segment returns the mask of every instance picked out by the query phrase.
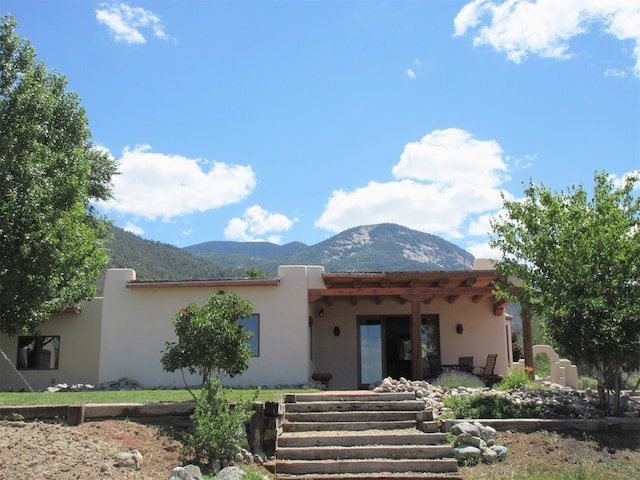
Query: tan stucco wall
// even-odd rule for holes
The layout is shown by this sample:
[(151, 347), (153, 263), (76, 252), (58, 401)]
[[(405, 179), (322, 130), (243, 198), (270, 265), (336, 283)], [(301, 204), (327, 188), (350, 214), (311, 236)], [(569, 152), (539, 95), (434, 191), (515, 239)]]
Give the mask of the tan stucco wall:
[[(222, 289), (227, 293), (234, 292), (251, 300), (254, 306), (254, 312), (260, 314), (260, 356), (251, 358), (250, 367), (243, 375), (226, 379), (225, 384), (249, 386), (306, 383), (310, 375), (310, 340), (308, 299), (309, 275), (315, 278), (310, 281), (315, 287), (322, 271), (321, 267), (285, 266), (278, 269), (279, 286), (227, 286), (216, 288), (187, 287), (175, 288), (126, 288), (126, 281), (134, 279), (135, 273), (131, 269), (109, 270), (105, 286), (105, 303), (103, 311), (102, 334), (103, 347), (101, 351), (99, 377), (101, 382), (113, 380), (125, 376), (135, 379), (146, 387), (153, 388), (159, 386), (184, 386), (180, 372), (170, 373), (164, 372), (160, 361), (165, 342), (176, 340), (171, 318), (183, 307), (192, 302), (202, 304), (207, 297)], [(202, 379), (188, 375), (188, 383), (198, 385)]]
[[(316, 302), (313, 312), (314, 318), (314, 367), (317, 372), (330, 373), (334, 376), (329, 384), (332, 389), (353, 389), (358, 387), (358, 357), (357, 334), (358, 316), (385, 316), (402, 315), (411, 316), (411, 304), (408, 302), (402, 305), (396, 300), (386, 298), (380, 306), (370, 299), (363, 299), (354, 307), (348, 299), (343, 299), (330, 306), (323, 302)], [(443, 299), (437, 299), (428, 305), (421, 304), (421, 314), (438, 314), (440, 322), (441, 359), (443, 364), (458, 364), (458, 356), (474, 356), (474, 366), (484, 366), (489, 353), (498, 353), (495, 374), (502, 374), (507, 371), (511, 362), (511, 349), (506, 342), (507, 332), (510, 336), (510, 324), (505, 315), (495, 316), (492, 301), (488, 299), (478, 304), (472, 303), (470, 299), (462, 298), (452, 305)], [(463, 325), (463, 334), (457, 334), (455, 326), (459, 323)], [(340, 335), (336, 337), (334, 333), (334, 326), (340, 326)], [(323, 317), (319, 316), (319, 309), (323, 309)]]
[[(81, 304), (81, 313), (59, 313), (54, 315), (51, 320), (41, 324), (38, 330), (42, 336), (60, 336), (60, 351), (59, 368), (54, 370), (19, 370), (20, 373), (35, 390), (42, 390), (49, 386), (62, 382), (73, 384), (79, 383), (96, 385), (98, 381), (98, 368), (100, 352), (100, 318), (103, 301), (102, 297)], [(4, 391), (17, 391), (28, 388), (18, 374), (3, 358), (0, 362), (0, 389)], [(3, 334), (0, 338), (0, 345), (13, 364), (17, 364), (17, 352), (18, 336), (10, 337)]]

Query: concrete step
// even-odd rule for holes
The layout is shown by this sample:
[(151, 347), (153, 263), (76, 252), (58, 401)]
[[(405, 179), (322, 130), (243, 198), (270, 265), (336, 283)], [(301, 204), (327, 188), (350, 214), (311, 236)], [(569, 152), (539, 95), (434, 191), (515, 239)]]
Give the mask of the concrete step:
[(387, 410), (404, 411), (420, 411), (424, 410), (424, 402), (420, 400), (384, 401), (383, 400), (373, 401), (334, 401), (314, 402), (300, 402), (285, 404), (285, 409), (286, 413), (315, 412), (348, 411), (383, 411)]
[(322, 431), (347, 431), (380, 430), (388, 430), (412, 428), (416, 427), (416, 420), (382, 421), (342, 422), (338, 423), (334, 421), (323, 421), (301, 422), (303, 421), (289, 422), (286, 418), (282, 426), (283, 432), (299, 432)]
[(346, 480), (436, 480), (458, 480), (462, 478), (460, 474), (452, 472), (444, 473), (410, 472), (376, 472), (374, 473), (365, 473), (361, 474), (353, 473), (342, 473), (332, 474), (328, 473), (322, 474), (307, 474), (299, 475), (279, 474), (275, 475), (278, 480), (335, 480), (339, 479)]
[(329, 480), (341, 478), (354, 480), (375, 479), (430, 479), (459, 478), (457, 461), (453, 457), (453, 448), (447, 444), (446, 434), (437, 432), (438, 426), (421, 401), (416, 399), (414, 394), (409, 392), (381, 394), (366, 391), (348, 392), (343, 391), (287, 395), (284, 406), (284, 419), (276, 453), (275, 470), (278, 479), (319, 480)]
[(337, 473), (376, 474), (375, 478), (380, 478), (377, 474), (385, 472), (417, 472), (442, 473), (457, 472), (458, 467), (456, 459), (451, 458), (445, 459), (362, 459), (300, 460), (282, 460), (277, 462), (276, 471), (277, 475), (284, 474), (295, 475)]
[(375, 421), (406, 421), (410, 420), (417, 421), (416, 411), (350, 411), (346, 412), (332, 411), (327, 412), (321, 412), (285, 413), (285, 420), (292, 422), (352, 422)]
[(345, 401), (393, 401), (416, 400), (415, 393), (409, 392), (399, 392), (379, 393), (364, 391), (336, 391), (305, 393), (293, 393), (285, 395), (285, 403), (308, 402)]
[(453, 456), (453, 448), (449, 445), (366, 445), (364, 446), (330, 446), (292, 447), (278, 448), (277, 456), (279, 461), (296, 460), (336, 460), (369, 459), (399, 460), (404, 459), (439, 459)]
[(376, 430), (354, 431), (321, 431), (290, 433), (283, 433), (280, 437), (278, 443), (279, 448), (286, 447), (336, 446), (392, 445), (433, 445), (446, 444), (447, 438), (446, 433), (423, 433), (413, 429), (405, 429), (401, 430)]

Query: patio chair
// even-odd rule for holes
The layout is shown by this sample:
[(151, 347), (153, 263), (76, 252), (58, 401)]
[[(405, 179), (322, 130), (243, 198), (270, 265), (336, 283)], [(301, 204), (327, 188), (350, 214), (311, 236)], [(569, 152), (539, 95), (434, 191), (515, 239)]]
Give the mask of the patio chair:
[(427, 358), (429, 366), (431, 373), (431, 378), (435, 378), (439, 376), (442, 372), (442, 368), (440, 359), (437, 357), (429, 355)]
[(459, 357), (458, 364), (458, 369), (461, 371), (469, 373), (473, 373), (473, 369), (474, 369), (473, 363), (474, 357), (472, 356), (467, 356), (463, 357)]
[(493, 381), (497, 379), (497, 377), (494, 373), (497, 358), (497, 354), (488, 354), (487, 357), (486, 363), (484, 367), (476, 367), (473, 373), (483, 379), (486, 384)]

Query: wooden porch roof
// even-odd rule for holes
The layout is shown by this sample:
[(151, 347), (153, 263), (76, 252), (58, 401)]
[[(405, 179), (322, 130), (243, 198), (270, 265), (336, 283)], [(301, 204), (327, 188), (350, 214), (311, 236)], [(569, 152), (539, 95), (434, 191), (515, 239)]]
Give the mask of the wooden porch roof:
[(468, 271), (391, 272), (385, 273), (326, 273), (322, 276), (326, 288), (309, 289), (309, 302), (323, 301), (332, 306), (337, 298), (347, 298), (354, 306), (363, 298), (372, 298), (378, 305), (386, 298), (393, 298), (401, 303), (418, 301), (429, 305), (435, 298), (444, 298), (450, 305), (463, 298), (470, 299), (474, 304), (492, 296), (494, 300), (494, 314), (501, 315), (507, 302), (496, 301), (493, 292), (493, 283), (499, 279), (499, 275), (493, 270)]

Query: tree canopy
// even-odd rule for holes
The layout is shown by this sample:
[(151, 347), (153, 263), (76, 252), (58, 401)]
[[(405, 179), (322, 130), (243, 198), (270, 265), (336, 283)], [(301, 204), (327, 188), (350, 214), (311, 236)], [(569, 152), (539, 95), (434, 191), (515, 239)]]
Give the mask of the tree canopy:
[(189, 373), (202, 375), (203, 384), (207, 387), (211, 386), (211, 377), (228, 375), (232, 377), (242, 373), (247, 369), (252, 353), (249, 343), (252, 337), (252, 332), (246, 331), (240, 320), (249, 318), (254, 310), (251, 301), (234, 293), (226, 294), (215, 294), (208, 298), (202, 306), (191, 303), (175, 315), (172, 320), (179, 342), (166, 342), (161, 360), (164, 370), (171, 372), (186, 369)]
[(523, 201), (504, 201), (506, 213), (493, 223), (492, 246), (502, 251), (502, 257), (497, 266), (499, 272), (518, 281), (508, 281), (499, 287), (498, 296), (522, 303), (530, 311), (533, 319), (542, 323), (547, 335), (561, 352), (576, 363), (597, 369), (603, 402), (605, 392), (610, 390), (619, 395), (621, 373), (634, 371), (640, 367), (640, 223), (640, 199), (633, 193), (638, 179), (637, 175), (628, 175), (618, 184), (604, 172), (594, 174), (594, 191), (591, 199), (582, 186), (570, 188), (566, 191), (553, 192), (544, 185), (529, 184)]
[(95, 291), (95, 280), (107, 259), (103, 245), (111, 224), (98, 216), (91, 202), (111, 198), (111, 178), (116, 172), (116, 164), (110, 155), (93, 145), (86, 115), (76, 94), (67, 91), (67, 81), (63, 75), (46, 69), (45, 64), (37, 60), (35, 50), (28, 41), (20, 38), (14, 31), (18, 23), (10, 16), (0, 18), (0, 332), (12, 334), (33, 331), (54, 312), (92, 297)]

